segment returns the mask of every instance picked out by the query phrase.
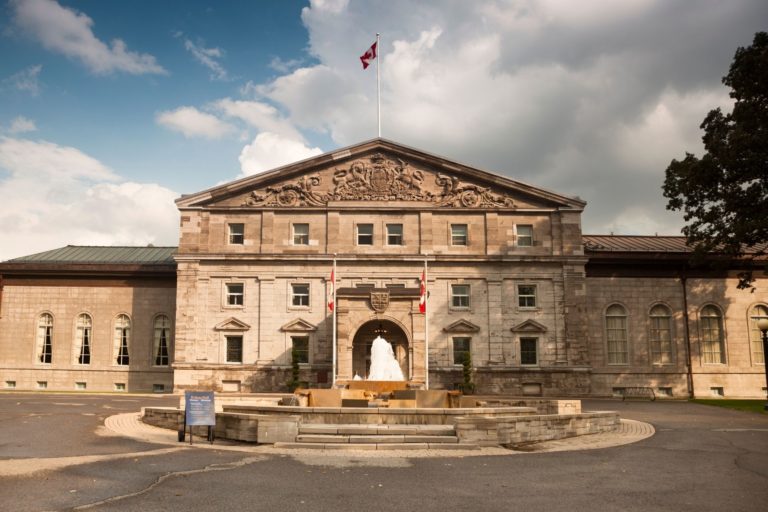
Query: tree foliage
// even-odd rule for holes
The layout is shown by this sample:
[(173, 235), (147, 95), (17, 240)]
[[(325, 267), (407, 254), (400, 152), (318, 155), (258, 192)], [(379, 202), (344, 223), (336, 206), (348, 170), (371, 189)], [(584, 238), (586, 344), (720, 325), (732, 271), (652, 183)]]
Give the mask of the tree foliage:
[(704, 131), (703, 139), (705, 152), (701, 159), (688, 152), (682, 161), (673, 160), (668, 167), (663, 188), (668, 210), (683, 211), (686, 224), (682, 230), (688, 242), (701, 255), (712, 251), (734, 257), (743, 256), (746, 250), (753, 256), (764, 252), (764, 245), (768, 240), (768, 33), (760, 32), (755, 35), (751, 46), (738, 48), (728, 73), (721, 81), (731, 89), (730, 96), (735, 102), (731, 113), (725, 114), (718, 108), (710, 111), (700, 126)]

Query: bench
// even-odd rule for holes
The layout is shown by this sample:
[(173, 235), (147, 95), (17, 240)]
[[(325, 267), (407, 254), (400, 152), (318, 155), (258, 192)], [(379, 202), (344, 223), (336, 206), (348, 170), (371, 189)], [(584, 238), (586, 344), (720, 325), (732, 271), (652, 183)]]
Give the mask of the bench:
[(648, 399), (652, 401), (656, 399), (654, 391), (651, 387), (627, 387), (623, 388), (622, 395), (622, 401), (623, 401), (629, 398), (644, 399)]

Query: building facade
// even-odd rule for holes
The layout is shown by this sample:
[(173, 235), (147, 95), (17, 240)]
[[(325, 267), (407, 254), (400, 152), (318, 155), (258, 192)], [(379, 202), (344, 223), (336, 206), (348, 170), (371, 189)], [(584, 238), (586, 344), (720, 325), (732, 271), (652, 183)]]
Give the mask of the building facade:
[[(57, 250), (0, 264), (0, 369), (7, 389), (33, 389), (45, 381), (50, 389), (160, 390), (209, 389), (246, 392), (286, 389), (295, 357), (306, 385), (323, 387), (367, 374), (372, 340), (378, 333), (390, 341), (405, 376), (413, 387), (454, 388), (462, 381), (462, 362), (469, 353), (478, 392), (549, 396), (610, 396), (630, 387), (649, 387), (662, 396), (760, 396), (765, 385), (763, 354), (754, 319), (768, 314), (768, 298), (761, 273), (753, 294), (737, 289), (736, 265), (720, 270), (692, 269), (688, 262), (689, 252), (680, 237), (605, 237), (582, 235), (580, 218), (585, 202), (504, 178), (382, 139), (377, 139), (177, 199), (181, 231), (178, 248), (136, 248), (133, 258), (116, 259), (113, 248), (82, 248), (68, 260)], [(419, 309), (422, 276), (428, 296), (426, 313)], [(335, 296), (334, 312), (328, 308), (329, 295)], [(88, 339), (88, 363), (84, 359), (84, 339)]]

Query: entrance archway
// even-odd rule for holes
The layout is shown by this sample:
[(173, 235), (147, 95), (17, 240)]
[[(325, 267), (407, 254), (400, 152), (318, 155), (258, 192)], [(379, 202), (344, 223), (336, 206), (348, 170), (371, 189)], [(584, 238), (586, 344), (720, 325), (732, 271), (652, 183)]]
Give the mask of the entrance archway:
[(379, 319), (366, 322), (360, 327), (353, 338), (352, 363), (353, 374), (366, 378), (370, 367), (371, 347), (373, 340), (380, 335), (392, 345), (395, 356), (406, 380), (410, 380), (409, 367), (410, 369), (408, 338), (402, 328), (392, 321)]

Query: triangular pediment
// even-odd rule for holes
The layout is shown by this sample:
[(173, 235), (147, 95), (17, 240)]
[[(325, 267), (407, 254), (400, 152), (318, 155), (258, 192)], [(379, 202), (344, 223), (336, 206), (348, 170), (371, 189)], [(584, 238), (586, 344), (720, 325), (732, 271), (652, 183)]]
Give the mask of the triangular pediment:
[(545, 326), (538, 322), (529, 319), (522, 322), (511, 328), (511, 332), (537, 333), (544, 333), (548, 330)]
[(216, 330), (230, 330), (243, 331), (248, 330), (252, 327), (250, 325), (234, 317), (231, 317), (226, 320), (218, 324), (213, 328)]
[(280, 330), (286, 332), (313, 332), (317, 330), (317, 326), (314, 325), (300, 318), (291, 321), (281, 327)]
[(444, 332), (453, 333), (474, 333), (480, 331), (480, 327), (464, 319), (461, 319), (453, 323), (443, 329)]
[(467, 209), (489, 209), (512, 210), (545, 208), (550, 209), (567, 208), (581, 210), (586, 204), (581, 200), (567, 197), (461, 164), (383, 139), (375, 139), (315, 157), (180, 198), (175, 201), (179, 208), (267, 209), (336, 208), (353, 207), (378, 201), (403, 208), (420, 208), (429, 207)]

